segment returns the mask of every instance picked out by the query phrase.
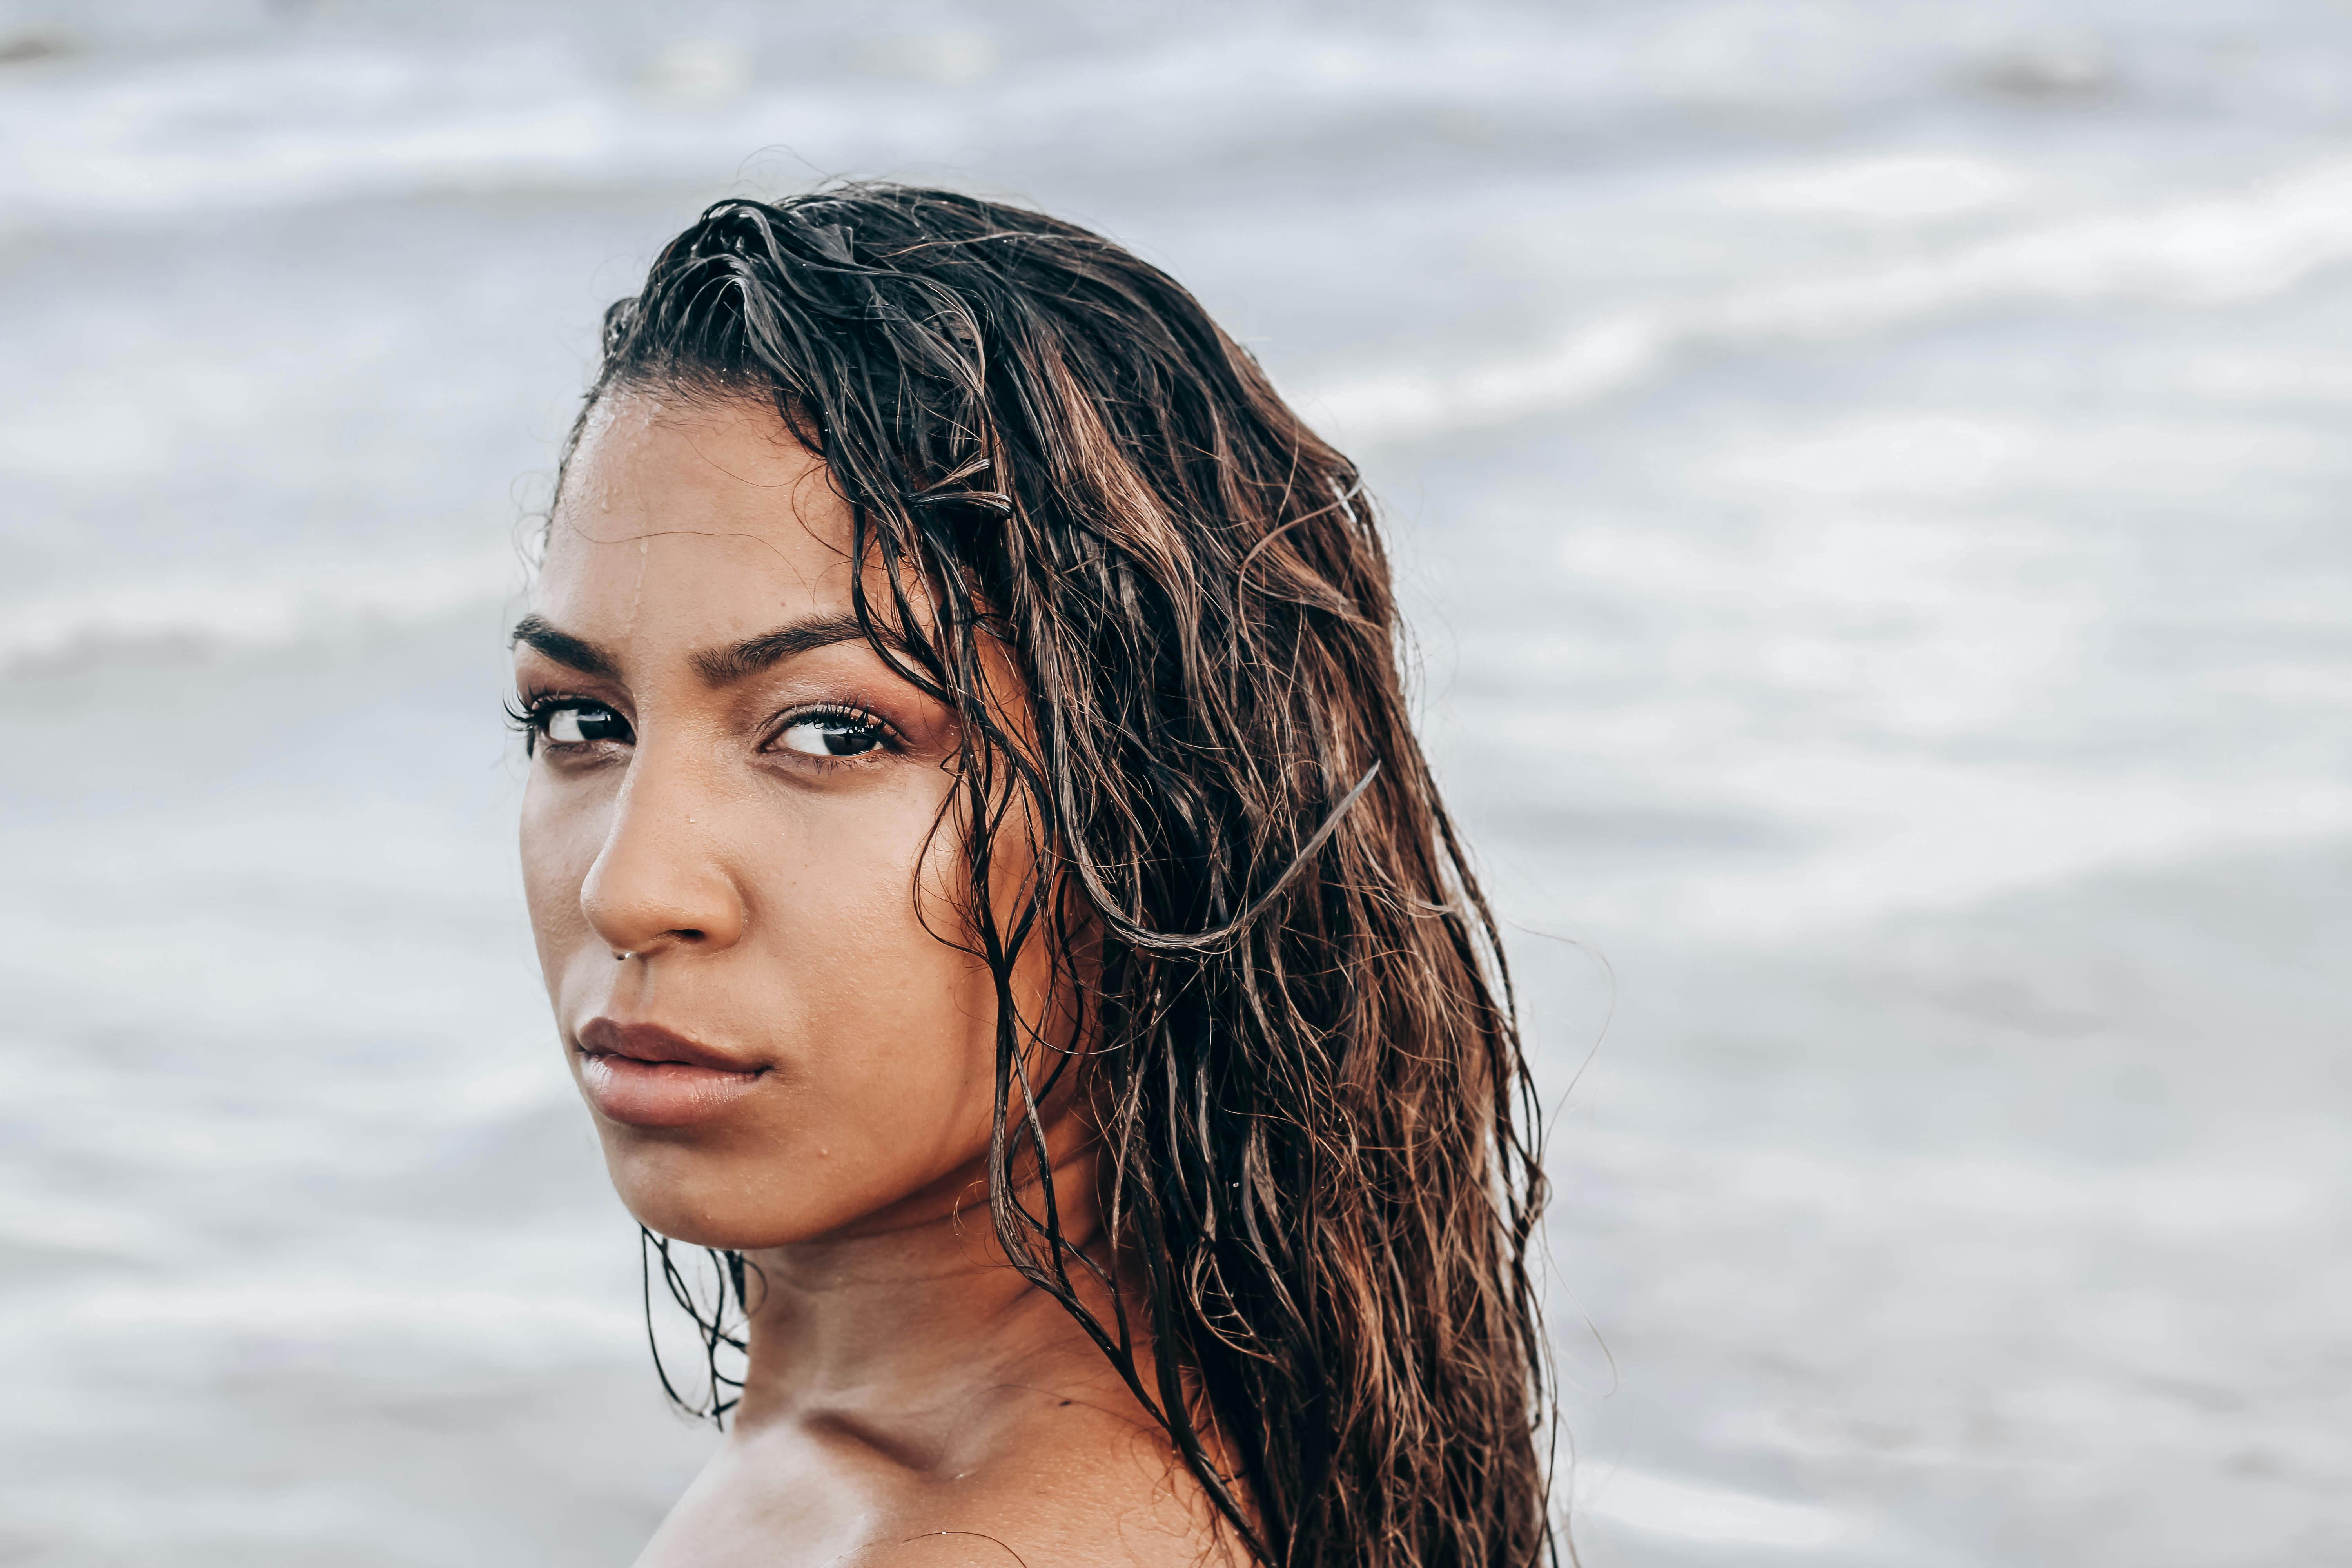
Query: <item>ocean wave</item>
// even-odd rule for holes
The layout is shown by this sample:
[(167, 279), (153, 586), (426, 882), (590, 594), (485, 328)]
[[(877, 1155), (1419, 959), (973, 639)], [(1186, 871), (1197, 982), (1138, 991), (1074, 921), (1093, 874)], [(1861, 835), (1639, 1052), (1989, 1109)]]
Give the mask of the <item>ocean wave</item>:
[(1579, 1518), (1596, 1516), (1643, 1531), (1708, 1544), (1820, 1549), (1840, 1544), (1856, 1535), (1856, 1521), (1829, 1508), (1652, 1474), (1622, 1466), (1579, 1473), (1573, 1514)]
[(0, 99), (0, 132), (17, 154), (0, 168), (0, 221), (9, 227), (451, 188), (673, 178), (705, 184), (766, 148), (793, 184), (825, 170), (969, 159), (973, 149), (1112, 147), (1132, 166), (1197, 166), (1236, 149), (1422, 116), (1475, 138), (1540, 125), (1543, 136), (1653, 111), (1678, 121), (1694, 107), (1801, 101), (1811, 108), (1916, 99), (1990, 46), (1964, 18), (1890, 20), (1861, 9), (1792, 30), (1772, 16), (1550, 17), (1515, 8), (1506, 33), (1471, 10), (1402, 23), (1264, 16), (1205, 37), (1167, 37), (1147, 50), (1093, 49), (1043, 32), (1027, 38), (960, 30), (877, 37), (868, 25), (797, 18), (784, 29), (651, 41), (575, 17), (537, 38), (421, 42), (321, 30), (230, 49), (61, 51), (17, 72)]
[(2197, 307), (2231, 304), (2287, 290), (2321, 268), (2352, 259), (2352, 159), (2329, 159), (2237, 191), (2022, 228), (1892, 266), (1801, 279), (1616, 311), (1580, 322), (1540, 352), (1435, 372), (1381, 368), (1299, 391), (1300, 405), (1347, 442), (1412, 439), (1507, 423), (1531, 415), (1578, 406), (1659, 378), (1686, 359), (1794, 341), (1828, 340), (1912, 327), (1988, 308), (2142, 302)]
[(497, 602), (519, 591), (524, 569), (515, 552), (504, 550), (386, 564), (355, 563), (298, 574), (190, 578), (173, 582), (133, 583), (9, 606), (0, 614), (0, 676), (48, 673), (118, 658), (219, 654), (286, 647), (364, 626), (414, 623)]
[(986, 36), (923, 35), (864, 48), (859, 65), (795, 80), (756, 82), (750, 51), (719, 39), (680, 39), (638, 61), (596, 58), (570, 40), (443, 51), (330, 43), (124, 62), (95, 58), (14, 82), (0, 104), (0, 134), (20, 152), (0, 170), (0, 211), (11, 227), (455, 188), (669, 179), (708, 184), (766, 148), (790, 184), (824, 170), (933, 159), (980, 142), (1055, 145), (1077, 124), (1126, 142), (1140, 155), (1191, 157), (1331, 114), (1557, 93), (1564, 75), (1597, 92), (1609, 81), (1606, 61), (1566, 33), (1536, 48), (1503, 49), (1478, 37), (1364, 38), (1335, 45), (1328, 31), (1276, 25), (1229, 42), (1173, 42), (1141, 58), (1040, 58), (1000, 72)]

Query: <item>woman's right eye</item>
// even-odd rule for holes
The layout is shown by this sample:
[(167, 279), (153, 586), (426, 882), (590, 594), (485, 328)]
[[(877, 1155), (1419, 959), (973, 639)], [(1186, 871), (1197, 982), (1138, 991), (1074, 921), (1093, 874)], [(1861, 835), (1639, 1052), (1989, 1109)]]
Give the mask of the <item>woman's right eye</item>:
[(607, 706), (588, 702), (568, 702), (541, 707), (536, 716), (540, 732), (552, 745), (579, 745), (604, 742), (626, 742), (634, 739), (625, 720)]

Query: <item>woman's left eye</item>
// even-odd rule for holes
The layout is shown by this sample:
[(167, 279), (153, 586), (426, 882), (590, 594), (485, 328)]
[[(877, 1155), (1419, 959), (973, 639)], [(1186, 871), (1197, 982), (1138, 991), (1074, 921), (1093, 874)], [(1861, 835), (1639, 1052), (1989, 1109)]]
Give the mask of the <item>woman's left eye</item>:
[(884, 731), (877, 724), (849, 714), (826, 713), (803, 717), (788, 724), (778, 736), (777, 743), (784, 750), (815, 757), (842, 758), (859, 756), (880, 747), (885, 742)]

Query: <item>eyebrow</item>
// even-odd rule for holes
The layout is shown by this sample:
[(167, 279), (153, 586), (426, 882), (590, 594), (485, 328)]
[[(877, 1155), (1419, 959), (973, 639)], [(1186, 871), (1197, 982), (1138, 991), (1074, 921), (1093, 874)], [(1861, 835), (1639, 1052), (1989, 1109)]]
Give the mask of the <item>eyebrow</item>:
[[(725, 687), (789, 659), (824, 647), (867, 639), (867, 630), (853, 614), (807, 618), (755, 635), (722, 647), (701, 650), (689, 656), (689, 661), (707, 684), (715, 688)], [(896, 637), (882, 629), (882, 640), (888, 645), (904, 647)]]
[(558, 629), (541, 616), (535, 614), (526, 616), (512, 628), (510, 642), (524, 643), (551, 659), (581, 672), (607, 679), (618, 679), (618, 662), (597, 645)]
[[(856, 616), (847, 614), (807, 618), (755, 635), (720, 647), (698, 650), (688, 659), (707, 685), (723, 688), (790, 658), (837, 643), (866, 640), (867, 633)], [(618, 660), (598, 645), (559, 629), (535, 613), (525, 616), (514, 626), (510, 640), (530, 646), (546, 657), (583, 673), (613, 679), (620, 679)], [(904, 647), (903, 641), (885, 629), (881, 638), (888, 646)]]

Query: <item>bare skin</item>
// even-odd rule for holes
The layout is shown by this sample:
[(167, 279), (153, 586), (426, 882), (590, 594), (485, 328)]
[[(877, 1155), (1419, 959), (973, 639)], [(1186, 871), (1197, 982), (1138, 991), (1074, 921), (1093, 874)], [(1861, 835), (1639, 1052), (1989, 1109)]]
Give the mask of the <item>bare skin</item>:
[[(818, 464), (768, 408), (623, 396), (588, 434), (575, 458), (517, 658), (518, 693), (539, 726), (520, 839), (538, 949), (562, 1037), (623, 1200), (649, 1228), (690, 1243), (745, 1250), (758, 1267), (747, 1383), (726, 1443), (646, 1550), (641, 1565), (726, 1565), (1196, 1564), (1222, 1554), (1205, 1500), (1159, 1431), (1063, 1309), (1009, 1268), (987, 1220), (984, 1179), (993, 1089), (994, 995), (985, 966), (939, 939), (958, 930), (955, 835), (931, 831), (952, 784), (953, 719), (850, 634), (850, 518)], [(1051, 1107), (1057, 1195), (1074, 1240), (1094, 1235), (1087, 1127), (1066, 1102)], [(1015, 978), (1025, 1016), (1046, 1014), (1044, 955)]]

